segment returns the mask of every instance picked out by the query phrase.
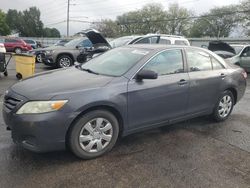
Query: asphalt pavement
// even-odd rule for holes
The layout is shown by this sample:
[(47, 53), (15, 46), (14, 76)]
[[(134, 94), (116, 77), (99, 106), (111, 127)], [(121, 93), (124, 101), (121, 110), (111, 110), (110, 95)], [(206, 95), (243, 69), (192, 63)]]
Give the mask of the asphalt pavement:
[[(38, 187), (115, 187), (121, 188), (124, 187), (173, 187), (180, 188), (203, 187), (250, 188), (250, 90), (249, 83), (244, 97), (235, 107), (233, 112), (227, 121), (220, 123), (215, 123), (208, 117), (197, 118), (180, 123), (135, 134), (125, 137), (118, 142), (113, 150), (104, 156), (93, 160), (80, 160), (68, 151), (64, 151), (39, 154), (33, 153), (17, 146), (12, 142), (10, 132), (6, 129), (0, 112), (0, 188), (19, 187), (17, 188)], [(1, 96), (8, 87), (17, 81), (15, 77), (15, 67), (12, 60), (9, 67), (9, 76), (4, 78), (3, 74), (0, 78), (0, 111), (2, 107), (2, 101)], [(46, 71), (48, 68), (41, 64), (37, 64), (36, 72)]]

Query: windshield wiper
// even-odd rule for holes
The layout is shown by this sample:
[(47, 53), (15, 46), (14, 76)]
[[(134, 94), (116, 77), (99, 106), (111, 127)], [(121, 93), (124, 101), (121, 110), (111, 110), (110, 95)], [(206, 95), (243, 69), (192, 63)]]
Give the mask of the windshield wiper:
[(100, 74), (96, 72), (95, 72), (90, 69), (81, 68), (81, 70), (88, 71), (86, 72), (92, 73), (98, 75)]

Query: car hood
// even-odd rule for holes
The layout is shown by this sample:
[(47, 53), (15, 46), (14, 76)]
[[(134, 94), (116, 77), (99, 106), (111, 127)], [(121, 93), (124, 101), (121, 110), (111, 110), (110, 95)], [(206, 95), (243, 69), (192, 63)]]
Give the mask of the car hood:
[(94, 29), (87, 29), (89, 30), (85, 30), (78, 33), (76, 34), (84, 35), (91, 41), (94, 46), (95, 47), (106, 46), (110, 48), (111, 48), (111, 46), (107, 40), (102, 36), (100, 32)]
[(47, 100), (57, 95), (76, 92), (76, 91), (87, 90), (105, 86), (107, 84), (113, 79), (113, 77), (98, 75), (86, 72), (78, 69), (74, 67), (66, 69), (60, 69), (38, 74), (13, 85), (11, 88), (13, 91), (31, 100)]
[(221, 41), (213, 41), (209, 42), (209, 44), (208, 49), (214, 52), (217, 51), (222, 51), (229, 52), (235, 55), (236, 55), (236, 53), (233, 47), (226, 43)]

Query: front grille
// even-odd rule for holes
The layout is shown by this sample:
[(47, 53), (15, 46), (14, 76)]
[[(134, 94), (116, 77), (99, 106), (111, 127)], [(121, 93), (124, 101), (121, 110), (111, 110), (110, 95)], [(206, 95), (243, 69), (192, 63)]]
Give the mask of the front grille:
[(12, 98), (14, 97), (5, 96), (4, 99), (4, 106), (11, 111), (14, 109), (15, 109), (15, 107), (22, 101), (20, 99)]

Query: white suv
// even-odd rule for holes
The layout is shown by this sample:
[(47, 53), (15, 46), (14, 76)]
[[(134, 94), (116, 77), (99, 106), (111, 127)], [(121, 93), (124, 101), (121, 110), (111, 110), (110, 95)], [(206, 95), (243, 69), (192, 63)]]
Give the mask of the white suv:
[(175, 45), (186, 45), (190, 46), (190, 44), (188, 40), (185, 37), (181, 36), (172, 35), (160, 34), (148, 34), (135, 41), (133, 44), (158, 44)]

